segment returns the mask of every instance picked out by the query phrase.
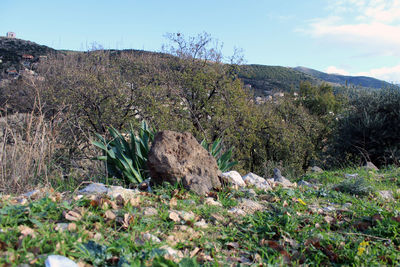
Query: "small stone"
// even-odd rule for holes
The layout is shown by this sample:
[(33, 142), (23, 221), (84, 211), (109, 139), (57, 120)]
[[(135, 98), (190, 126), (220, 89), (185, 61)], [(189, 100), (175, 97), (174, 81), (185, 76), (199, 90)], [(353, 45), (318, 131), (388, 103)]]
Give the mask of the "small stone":
[(251, 214), (257, 211), (263, 210), (264, 208), (264, 206), (255, 201), (248, 199), (241, 199), (241, 201), (239, 205), (239, 208), (245, 212), (247, 214)]
[(237, 171), (228, 171), (230, 172), (226, 172), (222, 173), (221, 177), (224, 182), (233, 184), (234, 185), (241, 187), (245, 187), (246, 185), (241, 176)]
[(316, 166), (313, 166), (311, 169), (312, 172), (315, 173), (322, 173), (323, 171), (320, 167)]
[(81, 193), (94, 194), (98, 194), (107, 193), (108, 189), (104, 184), (100, 183), (94, 183), (90, 184), (83, 189), (78, 191)]
[(180, 217), (178, 213), (179, 212), (173, 211), (172, 210), (169, 214), (169, 218), (173, 221), (176, 222), (180, 222)]
[(309, 187), (313, 188), (314, 186), (310, 183), (304, 180), (300, 180), (302, 181), (298, 182), (298, 186), (303, 187)]
[(241, 209), (234, 207), (232, 208), (229, 210), (228, 209), (228, 213), (229, 213), (236, 216), (243, 216), (247, 214)]
[(33, 197), (39, 193), (41, 191), (37, 189), (34, 190), (29, 192), (28, 192), (22, 195), (25, 197), (29, 197), (27, 198)]
[(204, 219), (203, 219), (199, 221), (195, 223), (194, 222), (194, 226), (205, 229), (206, 228), (208, 228), (208, 225)]
[(214, 200), (213, 198), (209, 197), (205, 199), (204, 204), (212, 206), (218, 206), (222, 207), (222, 204), (219, 202)]
[(253, 198), (257, 196), (257, 194), (254, 190), (250, 188), (251, 189), (243, 188), (242, 187), (241, 192), (242, 192), (246, 195), (248, 195), (248, 196)]
[(70, 224), (66, 223), (57, 223), (55, 229), (57, 231), (62, 232), (68, 230), (68, 225)]
[(222, 215), (217, 213), (214, 213), (210, 215), (210, 219), (214, 221), (214, 223), (217, 222), (221, 222), (219, 223), (225, 224), (227, 222), (227, 218), (223, 216)]
[(144, 240), (153, 242), (154, 243), (161, 243), (161, 240), (157, 237), (149, 233), (144, 233), (142, 236)]
[(394, 200), (394, 198), (392, 192), (393, 191), (387, 190), (381, 190), (383, 191), (378, 191), (379, 196), (384, 199), (387, 200)]
[(146, 216), (151, 216), (158, 215), (158, 213), (157, 209), (156, 209), (153, 207), (148, 207), (144, 209), (143, 214)]
[(176, 250), (166, 245), (165, 245), (161, 247), (165, 252), (165, 256), (167, 256), (177, 259), (175, 258), (180, 258), (180, 253)]
[(275, 168), (274, 171), (274, 182), (281, 185), (281, 186), (285, 188), (293, 187), (296, 185), (292, 183), (287, 179), (281, 175), (281, 171), (277, 168)]
[(374, 170), (378, 171), (379, 169), (371, 162), (367, 162), (363, 167), (368, 170)]
[(332, 212), (336, 210), (336, 208), (331, 206), (327, 206), (329, 207), (323, 207), (322, 210), (326, 212)]
[(195, 216), (193, 212), (189, 211), (190, 212), (184, 211), (180, 211), (178, 212), (180, 217), (185, 221), (190, 221), (195, 219)]
[(253, 173), (249, 173), (244, 176), (243, 177), (244, 182), (249, 186), (251, 185), (256, 187), (258, 189), (267, 191), (272, 189), (269, 183), (263, 178)]
[(345, 205), (344, 203), (342, 207), (346, 209), (352, 206), (352, 203), (345, 203)]
[(357, 178), (358, 177), (358, 173), (354, 173), (356, 174), (344, 174), (345, 178), (352, 179)]
[(45, 266), (48, 267), (78, 267), (78, 265), (73, 261), (66, 257), (59, 255), (49, 255), (45, 262)]

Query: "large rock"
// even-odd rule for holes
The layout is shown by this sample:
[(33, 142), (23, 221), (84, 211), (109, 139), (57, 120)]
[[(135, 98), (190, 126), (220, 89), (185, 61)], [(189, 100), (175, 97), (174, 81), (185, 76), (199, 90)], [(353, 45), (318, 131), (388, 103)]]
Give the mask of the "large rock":
[(156, 183), (161, 183), (165, 181), (174, 184), (181, 182), (186, 188), (195, 192), (201, 195), (208, 193), (214, 188), (220, 188), (221, 184), (218, 177), (221, 173), (214, 157), (198, 143), (191, 133), (181, 133), (170, 131), (162, 131), (156, 135), (148, 157), (148, 166), (152, 180)]

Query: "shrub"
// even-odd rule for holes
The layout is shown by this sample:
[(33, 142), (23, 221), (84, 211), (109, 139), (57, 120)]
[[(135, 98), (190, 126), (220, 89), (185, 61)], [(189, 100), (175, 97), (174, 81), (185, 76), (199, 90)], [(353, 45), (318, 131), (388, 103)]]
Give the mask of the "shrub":
[(371, 161), (379, 166), (391, 164), (400, 164), (400, 90), (394, 89), (379, 90), (381, 91), (365, 92), (358, 97), (353, 99), (350, 103), (348, 111), (339, 123), (335, 147), (337, 153), (342, 159), (345, 154), (348, 159), (354, 162), (362, 158), (366, 161)]
[(128, 134), (130, 140), (126, 140), (124, 136), (119, 131), (112, 127), (107, 128), (112, 139), (108, 141), (102, 136), (99, 134), (96, 135), (100, 141), (92, 141), (92, 144), (103, 150), (103, 155), (94, 158), (98, 160), (102, 160), (106, 162), (107, 170), (110, 175), (123, 180), (127, 185), (139, 183), (149, 177), (149, 172), (147, 166), (148, 155), (150, 148), (149, 144), (154, 140), (154, 131), (150, 130), (145, 122), (143, 121), (137, 137), (132, 127), (132, 125)]
[(221, 171), (225, 172), (229, 170), (234, 166), (238, 164), (238, 162), (236, 161), (230, 161), (232, 156), (233, 147), (230, 148), (230, 149), (223, 153), (221, 152), (222, 148), (221, 143), (222, 139), (216, 139), (211, 146), (208, 145), (205, 139), (201, 142), (201, 144), (206, 150), (210, 152), (210, 153), (217, 161), (218, 166)]

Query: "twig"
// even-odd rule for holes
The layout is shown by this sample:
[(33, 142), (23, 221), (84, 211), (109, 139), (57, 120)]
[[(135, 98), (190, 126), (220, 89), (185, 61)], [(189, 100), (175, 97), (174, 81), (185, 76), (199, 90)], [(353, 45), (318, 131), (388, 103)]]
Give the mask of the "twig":
[(392, 241), (391, 239), (383, 238), (379, 237), (366, 234), (361, 233), (347, 232), (336, 232), (338, 233), (346, 235), (357, 235), (367, 237), (374, 239), (385, 241), (393, 242)]

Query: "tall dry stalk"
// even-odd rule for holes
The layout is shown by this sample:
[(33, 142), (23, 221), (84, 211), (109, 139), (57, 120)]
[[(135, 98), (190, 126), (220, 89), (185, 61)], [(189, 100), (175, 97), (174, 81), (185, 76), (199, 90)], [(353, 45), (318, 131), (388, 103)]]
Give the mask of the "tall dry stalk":
[(30, 113), (5, 115), (0, 118), (0, 192), (5, 193), (18, 193), (30, 190), (36, 185), (40, 183), (49, 184), (48, 169), (51, 164), (53, 154), (57, 145), (56, 140), (56, 128), (53, 122), (45, 120), (44, 115), (41, 113), (40, 102), (37, 102), (35, 110)]

